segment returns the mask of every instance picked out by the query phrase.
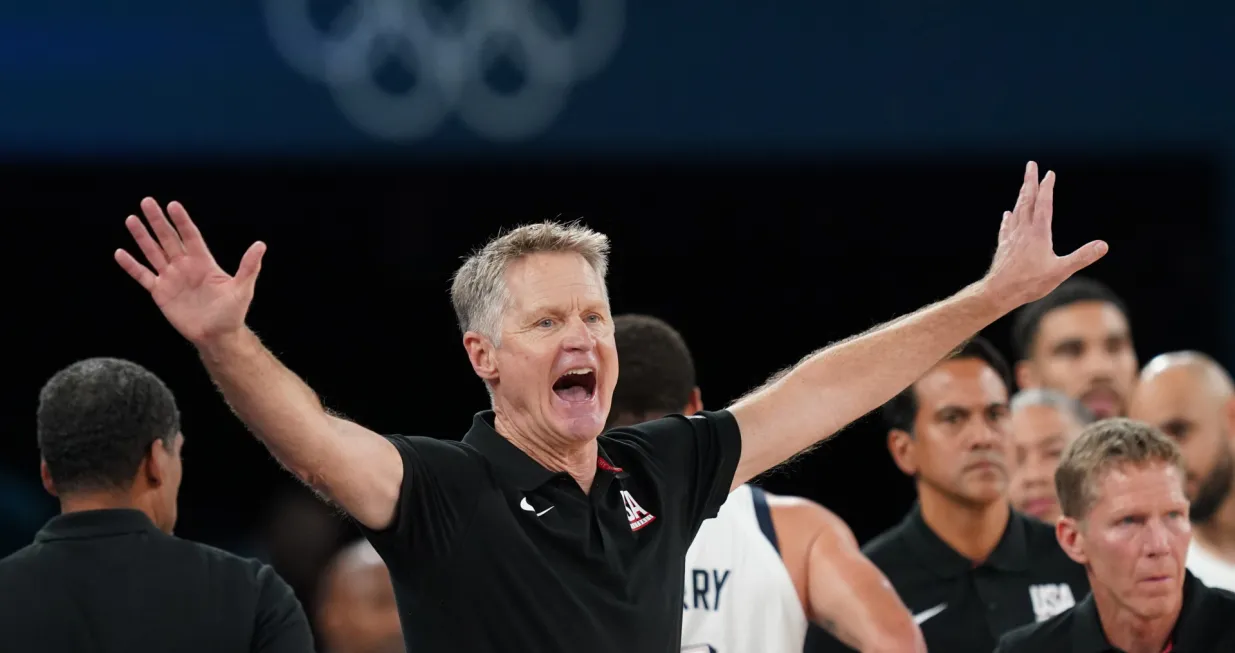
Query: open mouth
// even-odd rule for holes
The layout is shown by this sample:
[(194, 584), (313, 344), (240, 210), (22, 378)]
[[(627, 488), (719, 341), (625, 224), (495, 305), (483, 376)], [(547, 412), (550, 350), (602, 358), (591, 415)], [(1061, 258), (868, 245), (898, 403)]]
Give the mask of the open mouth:
[(553, 385), (553, 391), (563, 401), (575, 403), (588, 401), (593, 397), (596, 389), (596, 376), (595, 371), (589, 368), (574, 368), (561, 375)]

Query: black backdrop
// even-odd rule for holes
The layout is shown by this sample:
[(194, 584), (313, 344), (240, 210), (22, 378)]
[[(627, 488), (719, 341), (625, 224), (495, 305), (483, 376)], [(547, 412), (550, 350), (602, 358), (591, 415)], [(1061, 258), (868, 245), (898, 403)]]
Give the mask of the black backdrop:
[[(37, 484), (34, 412), (38, 387), (54, 370), (82, 357), (109, 355), (134, 359), (160, 374), (179, 396), (188, 442), (179, 534), (225, 545), (256, 525), (259, 507), (287, 478), (216, 396), (192, 351), (164, 321), (148, 298), (110, 259), (115, 248), (131, 246), (122, 222), (144, 195), (186, 203), (224, 267), (232, 270), (247, 245), (260, 238), (270, 245), (249, 322), (280, 357), (312, 385), (330, 406), (377, 430), (459, 437), (487, 397), (466, 362), (446, 296), (449, 276), (463, 255), (500, 227), (547, 218), (582, 218), (614, 239), (610, 286), (615, 312), (652, 312), (679, 326), (696, 354), (706, 404), (718, 408), (811, 350), (942, 297), (980, 276), (991, 254), (1001, 214), (1015, 199), (1024, 161), (1019, 154), (910, 161), (786, 162), (775, 161), (598, 164), (589, 162), (311, 165), (276, 162), (141, 165), (11, 166), (5, 170), (3, 241), (6, 245), (9, 368), (0, 402), (0, 465)], [(1101, 236), (1113, 249), (1091, 272), (1128, 297), (1141, 359), (1167, 349), (1190, 347), (1226, 355), (1217, 180), (1221, 171), (1204, 155), (1150, 153), (1104, 158), (1034, 153), (1058, 174), (1056, 233), (1060, 250)], [(771, 490), (808, 496), (832, 507), (864, 541), (896, 520), (912, 501), (911, 488), (890, 463), (879, 424), (868, 417), (812, 454), (764, 480)], [(1001, 321), (987, 332), (1006, 351), (1006, 327)]]

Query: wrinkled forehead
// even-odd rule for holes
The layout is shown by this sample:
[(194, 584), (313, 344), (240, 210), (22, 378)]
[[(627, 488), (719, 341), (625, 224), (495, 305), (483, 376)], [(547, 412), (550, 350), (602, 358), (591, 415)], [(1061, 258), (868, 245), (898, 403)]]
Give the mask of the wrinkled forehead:
[(570, 253), (539, 253), (519, 258), (506, 268), (505, 279), (509, 307), (519, 312), (552, 309), (563, 309), (588, 305), (608, 305), (607, 292), (604, 281), (593, 267), (581, 255)]
[(1091, 512), (1099, 511), (1110, 512), (1143, 511), (1150, 512), (1161, 509), (1176, 507), (1187, 502), (1184, 492), (1184, 472), (1177, 466), (1166, 461), (1157, 460), (1142, 463), (1126, 462), (1112, 464), (1099, 469), (1090, 487), (1093, 501)]

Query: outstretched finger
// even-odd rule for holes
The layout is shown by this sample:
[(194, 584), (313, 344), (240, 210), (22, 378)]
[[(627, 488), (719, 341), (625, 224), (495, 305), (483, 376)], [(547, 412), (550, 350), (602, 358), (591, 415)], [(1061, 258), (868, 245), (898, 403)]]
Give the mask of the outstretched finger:
[(1037, 166), (1035, 162), (1031, 161), (1027, 164), (1022, 186), (1012, 213), (1013, 213), (1010, 226), (1014, 228), (1024, 222), (1028, 222), (1031, 218), (1038, 190)]
[(179, 202), (173, 201), (168, 204), (167, 213), (176, 229), (187, 253), (196, 256), (211, 256), (200, 232), (189, 216), (186, 209)]
[(122, 249), (117, 249), (114, 254), (115, 261), (136, 281), (144, 288), (148, 291), (152, 291), (157, 279), (156, 275), (140, 263), (126, 251)]
[(147, 197), (142, 200), (141, 205), (143, 213), (151, 227), (163, 250), (168, 261), (173, 260), (184, 253), (184, 248), (179, 236), (167, 219), (158, 203), (152, 198)]
[(1051, 229), (1053, 214), (1053, 194), (1056, 177), (1053, 171), (1048, 171), (1040, 186), (1035, 205), (1033, 221), (1036, 223), (1041, 223), (1047, 230)]
[(1070, 276), (1094, 263), (1105, 255), (1109, 250), (1109, 246), (1105, 241), (1097, 240), (1089, 243), (1085, 245), (1068, 255), (1062, 258), (1069, 275)]
[(242, 284), (251, 284), (255, 282), (256, 277), (260, 271), (262, 257), (263, 257), (266, 250), (266, 246), (263, 242), (259, 241), (251, 245), (242, 258), (235, 277), (236, 281)]
[(125, 221), (125, 225), (136, 243), (156, 273), (161, 273), (167, 267), (167, 260), (161, 247), (153, 239), (140, 218), (130, 215)]

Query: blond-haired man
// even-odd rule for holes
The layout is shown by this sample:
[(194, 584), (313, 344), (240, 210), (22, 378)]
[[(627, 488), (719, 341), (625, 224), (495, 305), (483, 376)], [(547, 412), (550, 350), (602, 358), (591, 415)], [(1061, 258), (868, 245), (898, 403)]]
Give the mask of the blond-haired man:
[(1057, 491), (1063, 515), (1056, 524), (1056, 536), (1067, 555), (1086, 567), (1092, 594), (1074, 608), (1051, 619), (1008, 633), (1000, 642), (997, 653), (1121, 651), (1127, 653), (1186, 653), (1235, 650), (1235, 594), (1207, 587), (1185, 570), (1191, 531), (1188, 516), (1189, 505), (1184, 492), (1185, 471), (1181, 452), (1172, 440), (1147, 423), (1118, 418), (1093, 423), (1067, 448), (1056, 472)]
[(478, 414), (462, 443), (378, 434), (328, 413), (312, 390), (273, 356), (244, 325), (265, 245), (255, 242), (232, 277), (218, 267), (182, 205), (169, 204), (170, 222), (152, 198), (141, 204), (155, 239), (135, 215), (126, 223), (153, 271), (122, 250), (115, 254), (120, 265), (150, 293), (168, 321), (198, 349), (207, 369), (233, 409), (283, 465), (352, 515), (390, 567), (408, 651), (667, 652), (679, 648), (683, 563), (688, 546), (704, 519), (714, 516), (730, 490), (881, 405), (969, 336), (1025, 302), (1037, 299), (1104, 254), (1107, 245), (1096, 241), (1063, 258), (1054, 255), (1051, 238), (1054, 174), (1040, 181), (1035, 163), (1029, 163), (1015, 209), (1004, 214), (994, 261), (984, 278), (944, 301), (810, 356), (785, 376), (754, 391), (726, 410), (661, 419), (601, 435), (619, 369), (605, 280), (609, 242), (586, 228), (547, 223), (519, 228), (488, 243), (458, 269), (451, 292), (470, 363), (492, 394), (492, 409)]

